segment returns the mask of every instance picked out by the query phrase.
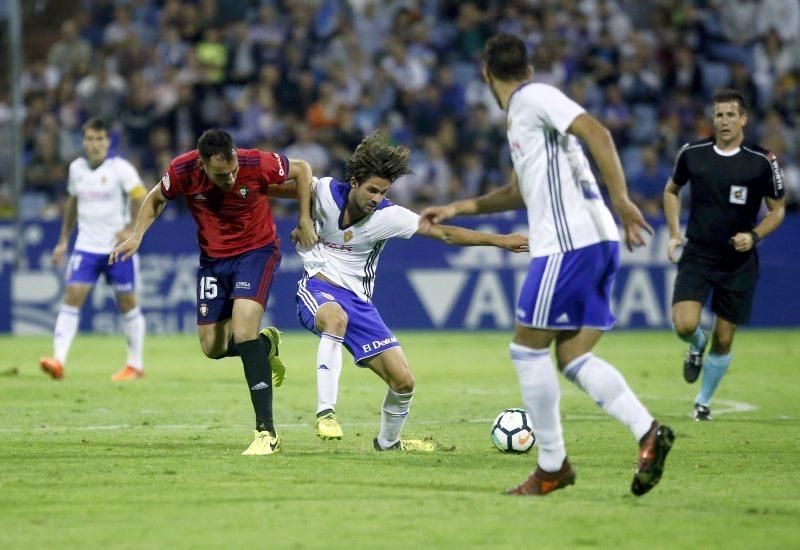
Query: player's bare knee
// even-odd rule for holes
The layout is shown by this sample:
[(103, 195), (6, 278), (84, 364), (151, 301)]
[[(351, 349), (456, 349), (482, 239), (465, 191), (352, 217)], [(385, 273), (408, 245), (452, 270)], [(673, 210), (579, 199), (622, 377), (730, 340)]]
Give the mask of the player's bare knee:
[(213, 335), (207, 335), (200, 334), (200, 346), (203, 353), (207, 358), (216, 359), (225, 352), (225, 348), (218, 345)]
[(328, 303), (321, 307), (317, 314), (316, 323), (319, 331), (341, 336), (345, 335), (349, 319), (347, 314), (342, 307), (334, 303)]
[(390, 386), (392, 390), (398, 393), (412, 393), (415, 388), (415, 378), (413, 374), (410, 370), (406, 370), (390, 382)]
[(123, 296), (121, 295), (117, 297), (118, 306), (120, 311), (123, 315), (129, 312), (135, 308), (137, 304), (135, 295), (129, 296)]
[(676, 316), (673, 319), (675, 330), (678, 336), (682, 338), (688, 338), (692, 336), (697, 329), (698, 323), (691, 320)]
[(721, 334), (723, 335), (714, 334), (712, 341), (712, 352), (718, 355), (727, 355), (731, 351), (733, 339), (733, 335)]

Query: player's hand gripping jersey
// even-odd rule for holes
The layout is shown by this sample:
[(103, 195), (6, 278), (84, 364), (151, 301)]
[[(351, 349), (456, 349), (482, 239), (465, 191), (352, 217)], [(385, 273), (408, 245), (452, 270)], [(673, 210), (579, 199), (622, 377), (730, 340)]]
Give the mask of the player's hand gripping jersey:
[(343, 227), (342, 220), (351, 186), (328, 177), (313, 181), (312, 190), (314, 195), (313, 214), (320, 240), (312, 249), (297, 249), (303, 260), (306, 274), (310, 277), (320, 273), (336, 284), (351, 291), (365, 301), (370, 301), (373, 291), (378, 260), (387, 239), (395, 237), (409, 238), (417, 232), (419, 219), (417, 214), (384, 198), (372, 213), (353, 224)]

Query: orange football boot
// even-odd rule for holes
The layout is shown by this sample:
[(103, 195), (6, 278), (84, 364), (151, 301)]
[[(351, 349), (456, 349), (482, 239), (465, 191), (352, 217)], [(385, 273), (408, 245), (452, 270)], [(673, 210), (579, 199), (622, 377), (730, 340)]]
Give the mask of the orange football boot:
[(113, 375), (112, 378), (113, 381), (127, 381), (145, 377), (143, 370), (137, 369), (130, 365), (126, 365), (126, 367)]
[(40, 357), (39, 362), (40, 366), (43, 371), (54, 379), (59, 380), (63, 378), (64, 374), (63, 367), (61, 362), (51, 357)]

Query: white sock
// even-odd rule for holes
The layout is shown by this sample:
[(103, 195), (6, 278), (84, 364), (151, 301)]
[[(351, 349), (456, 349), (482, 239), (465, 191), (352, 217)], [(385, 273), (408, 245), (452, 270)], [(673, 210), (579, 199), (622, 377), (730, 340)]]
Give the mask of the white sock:
[(124, 330), (127, 340), (127, 364), (139, 370), (143, 370), (142, 357), (146, 323), (139, 307), (135, 307), (122, 316), (124, 326)]
[(619, 371), (607, 362), (595, 356), (591, 353), (587, 353), (571, 361), (563, 371), (565, 376), (583, 390), (599, 405), (609, 414), (627, 426), (631, 431), (638, 441), (648, 432), (654, 419), (632, 391)]
[(560, 390), (557, 373), (551, 359), (549, 349), (534, 349), (511, 342), (509, 346), (510, 355), (518, 376), (524, 405), (530, 415), (539, 448), (538, 455), (538, 464), (544, 471), (553, 472), (560, 470), (566, 454), (560, 417)]
[(342, 367), (342, 337), (323, 332), (319, 342), (317, 357), (317, 380), (318, 400), (317, 413), (329, 409), (335, 410), (337, 399), (339, 379)]
[(389, 448), (400, 440), (400, 433), (405, 423), (410, 407), (413, 395), (413, 391), (408, 393), (398, 393), (387, 387), (387, 393), (382, 407), (381, 418), (381, 425), (378, 440), (379, 445), (383, 448)]
[(80, 309), (75, 307), (62, 304), (56, 320), (54, 335), (54, 358), (63, 365), (66, 363), (66, 359), (79, 326), (80, 318)]

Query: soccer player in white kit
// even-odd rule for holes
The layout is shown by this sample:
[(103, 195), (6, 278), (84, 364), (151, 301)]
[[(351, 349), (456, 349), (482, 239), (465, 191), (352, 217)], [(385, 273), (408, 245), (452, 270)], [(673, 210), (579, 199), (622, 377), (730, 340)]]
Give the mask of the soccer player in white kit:
[(53, 251), (53, 262), (62, 265), (76, 221), (79, 233), (67, 265), (66, 292), (55, 323), (53, 357), (40, 357), (41, 369), (55, 379), (63, 378), (66, 359), (79, 326), (81, 308), (101, 272), (114, 287), (127, 341), (127, 358), (125, 367), (111, 377), (116, 381), (133, 380), (144, 376), (142, 356), (145, 329), (145, 320), (137, 304), (136, 287), (136, 257), (108, 267), (108, 256), (116, 244), (125, 240), (130, 234), (131, 209), (136, 213), (147, 193), (136, 170), (128, 161), (119, 157), (108, 157), (110, 143), (107, 124), (99, 118), (91, 118), (83, 126), (83, 147), (85, 155), (70, 163), (68, 179), (68, 196), (59, 239)]
[(501, 107), (507, 112), (507, 132), (514, 168), (509, 184), (483, 196), (423, 210), (423, 221), (436, 223), (457, 216), (527, 208), (531, 261), (518, 301), (514, 339), (510, 346), (510, 354), (519, 378), (524, 405), (531, 415), (539, 446), (538, 466), (525, 482), (507, 492), (524, 495), (543, 495), (574, 483), (575, 473), (566, 455), (559, 410), (560, 388), (548, 347), (555, 341), (558, 369), (609, 413), (630, 429), (641, 446), (631, 488), (635, 495), (643, 495), (659, 482), (674, 436), (669, 427), (658, 424), (640, 402), (617, 369), (591, 352), (596, 342), (616, 322), (610, 307), (611, 288), (618, 265), (619, 232), (597, 185), (577, 138), (585, 141), (606, 183), (614, 209), (622, 220), (628, 247), (643, 244), (642, 230), (653, 232), (629, 197), (618, 154), (608, 130), (555, 87), (531, 82), (533, 72), (523, 40), (503, 33), (486, 42), (483, 76)]
[(456, 227), (427, 224), (425, 228), (419, 227), (419, 215), (386, 199), (391, 183), (408, 172), (409, 149), (389, 146), (379, 134), (373, 134), (362, 141), (346, 164), (347, 183), (325, 178), (313, 181), (313, 210), (319, 241), (311, 248), (298, 247), (304, 266), (304, 277), (299, 283), (296, 297), (298, 316), (304, 327), (320, 337), (317, 359), (318, 387), (317, 434), (324, 439), (340, 439), (342, 431), (335, 414), (338, 381), (342, 366), (342, 345), (352, 354), (356, 365), (369, 368), (387, 383), (388, 387), (382, 407), (380, 432), (372, 443), (377, 451), (398, 450), (432, 451), (433, 443), (419, 440), (400, 440), (400, 434), (409, 410), (415, 386), (414, 377), (399, 343), (371, 301), (379, 257), (388, 239), (422, 235), (455, 245), (492, 245), (516, 252), (527, 251), (527, 239), (522, 234), (497, 235)]

